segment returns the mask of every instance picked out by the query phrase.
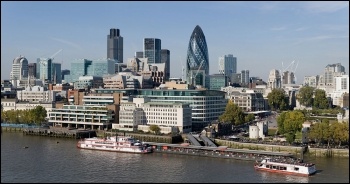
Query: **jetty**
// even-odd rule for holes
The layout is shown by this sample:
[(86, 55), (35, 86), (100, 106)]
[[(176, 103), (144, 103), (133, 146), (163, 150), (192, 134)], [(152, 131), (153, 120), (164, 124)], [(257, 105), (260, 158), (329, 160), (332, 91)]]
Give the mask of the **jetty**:
[(255, 150), (243, 149), (233, 149), (226, 146), (213, 147), (209, 146), (201, 146), (189, 145), (188, 143), (176, 144), (159, 143), (153, 142), (144, 142), (153, 148), (153, 152), (160, 153), (181, 154), (186, 155), (201, 156), (212, 157), (232, 159), (245, 160), (258, 161), (262, 161), (266, 157), (274, 158), (278, 159), (287, 158), (294, 158), (294, 155), (292, 153), (284, 152), (275, 152)]
[(96, 137), (96, 131), (91, 130), (79, 129), (71, 129), (59, 127), (54, 127), (50, 126), (49, 128), (41, 128), (43, 127), (37, 128), (23, 128), (23, 134), (26, 135), (46, 136), (50, 137), (67, 138), (81, 139), (83, 138)]

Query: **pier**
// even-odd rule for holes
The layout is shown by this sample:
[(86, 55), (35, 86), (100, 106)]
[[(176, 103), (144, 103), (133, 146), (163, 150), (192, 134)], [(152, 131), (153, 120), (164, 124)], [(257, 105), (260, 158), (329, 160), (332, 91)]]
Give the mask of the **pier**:
[(222, 158), (232, 159), (247, 160), (256, 161), (260, 161), (266, 157), (274, 158), (278, 159), (285, 158), (294, 158), (294, 155), (292, 153), (282, 152), (274, 152), (254, 150), (242, 149), (237, 149), (227, 148), (227, 146), (212, 147), (208, 146), (199, 146), (189, 145), (188, 143), (178, 144), (157, 143), (153, 142), (144, 142), (152, 147), (154, 152), (163, 153), (178, 154), (198, 156), (202, 156)]
[(96, 137), (96, 132), (91, 130), (75, 129), (71, 129), (56, 127), (52, 127), (48, 128), (24, 128), (23, 130), (23, 134), (26, 135), (46, 136), (50, 137), (67, 138), (81, 139), (83, 138)]

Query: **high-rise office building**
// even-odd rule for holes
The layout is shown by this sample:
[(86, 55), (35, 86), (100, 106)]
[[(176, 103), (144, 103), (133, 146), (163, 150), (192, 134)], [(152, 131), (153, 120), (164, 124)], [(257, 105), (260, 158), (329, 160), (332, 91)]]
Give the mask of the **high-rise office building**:
[(10, 80), (23, 80), (23, 79), (28, 77), (28, 61), (24, 56), (20, 56), (18, 57), (17, 57), (13, 60), (12, 69), (10, 73)]
[(66, 69), (62, 70), (61, 71), (61, 77), (63, 81), (65, 78), (65, 76), (70, 75), (70, 70)]
[(242, 70), (241, 73), (241, 83), (244, 84), (248, 84), (249, 82), (249, 70)]
[(208, 83), (206, 83), (206, 78), (208, 74), (209, 76), (209, 63), (208, 50), (206, 41), (205, 37), (201, 28), (197, 25), (193, 31), (188, 45), (187, 56), (186, 63), (187, 61), (186, 70), (186, 75), (188, 83), (194, 85), (200, 85), (204, 86)]
[(72, 61), (71, 66), (70, 78), (70, 82), (74, 82), (78, 80), (80, 76), (83, 76), (87, 74), (88, 67), (91, 66), (92, 62), (91, 60), (83, 59), (79, 59), (81, 60), (76, 60)]
[(61, 63), (52, 63), (52, 80), (54, 84), (61, 84), (62, 82), (61, 66)]
[(110, 29), (110, 33), (107, 37), (107, 58), (112, 59), (119, 63), (123, 63), (123, 37), (120, 36), (120, 30), (118, 29)]
[(144, 53), (144, 58), (148, 58), (148, 64), (161, 63), (161, 40), (156, 38), (144, 38), (144, 48), (143, 55)]
[(325, 67), (324, 72), (324, 85), (333, 86), (334, 86), (334, 77), (337, 77), (342, 75), (345, 74), (345, 67), (340, 64), (342, 63), (338, 63), (334, 64), (330, 64)]
[(165, 79), (163, 80), (168, 81), (170, 77), (170, 51), (166, 49), (161, 49), (161, 63), (165, 63)]
[(52, 59), (50, 58), (38, 58), (37, 61), (37, 78), (41, 80), (46, 81), (52, 82), (53, 78), (52, 77)]
[(71, 69), (69, 79), (70, 82), (74, 82), (78, 81), (80, 76), (94, 76), (103, 77), (103, 76), (111, 74), (115, 74), (115, 61), (110, 59), (89, 60), (85, 59), (80, 59), (82, 60), (76, 60), (71, 63)]
[(36, 77), (36, 72), (37, 68), (36, 70), (37, 66), (36, 68), (37, 64), (35, 63), (29, 63), (28, 66), (28, 73), (29, 77), (35, 79)]
[(229, 82), (232, 82), (232, 74), (238, 73), (237, 72), (237, 60), (235, 56), (234, 58), (232, 54), (228, 54), (221, 57), (219, 57), (219, 73), (222, 74), (223, 74), (228, 77)]
[(138, 58), (143, 58), (143, 51), (139, 51), (135, 52), (135, 57)]

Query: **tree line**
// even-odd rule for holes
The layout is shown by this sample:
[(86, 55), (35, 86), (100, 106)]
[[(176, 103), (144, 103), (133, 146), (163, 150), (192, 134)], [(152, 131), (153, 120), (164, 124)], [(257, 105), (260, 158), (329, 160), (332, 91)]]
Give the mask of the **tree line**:
[(32, 124), (41, 125), (42, 122), (45, 122), (45, 118), (47, 117), (47, 112), (45, 108), (41, 106), (37, 106), (33, 109), (17, 110), (15, 110), (1, 111), (1, 122), (9, 123), (28, 124)]

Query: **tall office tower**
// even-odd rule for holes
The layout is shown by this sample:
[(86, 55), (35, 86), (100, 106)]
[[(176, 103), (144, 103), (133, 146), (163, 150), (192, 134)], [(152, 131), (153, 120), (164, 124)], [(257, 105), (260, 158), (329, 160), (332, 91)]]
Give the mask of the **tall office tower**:
[(161, 40), (156, 38), (144, 38), (144, 48), (143, 55), (144, 53), (144, 58), (148, 58), (148, 64), (159, 63), (161, 63)]
[(161, 49), (161, 63), (165, 63), (165, 79), (163, 80), (168, 81), (170, 77), (170, 51), (166, 49)]
[(188, 83), (189, 84), (196, 85), (200, 85), (208, 87), (206, 82), (206, 78), (209, 74), (209, 63), (208, 50), (206, 41), (205, 37), (201, 28), (197, 25), (193, 31), (191, 35), (190, 40), (188, 46), (186, 62), (187, 62), (186, 69), (186, 76)]
[(345, 74), (345, 67), (340, 64), (342, 63), (338, 63), (334, 64), (330, 64), (325, 67), (324, 74), (324, 78), (323, 80), (325, 85), (329, 85), (334, 86), (334, 77), (337, 77), (342, 75)]
[(36, 79), (36, 65), (37, 67), (36, 63), (29, 63), (28, 66), (28, 74), (30, 78)]
[(249, 70), (242, 70), (241, 73), (241, 83), (244, 84), (248, 84), (249, 82)]
[(135, 57), (138, 58), (143, 58), (143, 51), (139, 51), (135, 52)]
[(268, 81), (268, 87), (271, 89), (277, 88), (281, 88), (282, 87), (281, 84), (281, 76), (278, 70), (274, 69), (270, 71)]
[(52, 63), (52, 73), (51, 71), (52, 76), (53, 77), (51, 77), (54, 84), (61, 84), (62, 82), (61, 64), (62, 63)]
[(52, 59), (50, 58), (38, 58), (37, 61), (37, 75), (36, 75), (38, 79), (40, 79), (44, 81), (49, 80), (47, 81), (52, 82)]
[(219, 57), (219, 74), (223, 74), (228, 77), (229, 82), (232, 82), (231, 77), (232, 79), (232, 74), (237, 73), (237, 60), (235, 56), (234, 58), (232, 54), (228, 54), (221, 57)]
[(18, 57), (17, 57), (13, 60), (12, 69), (10, 73), (10, 80), (23, 80), (23, 79), (28, 77), (28, 61), (24, 56), (20, 56)]
[(119, 63), (123, 63), (123, 37), (120, 36), (120, 30), (118, 29), (110, 29), (110, 33), (107, 37), (107, 58), (115, 60)]

